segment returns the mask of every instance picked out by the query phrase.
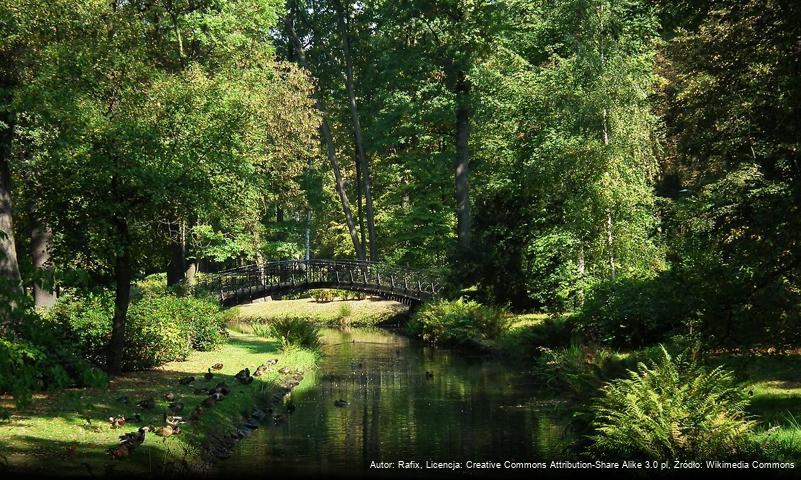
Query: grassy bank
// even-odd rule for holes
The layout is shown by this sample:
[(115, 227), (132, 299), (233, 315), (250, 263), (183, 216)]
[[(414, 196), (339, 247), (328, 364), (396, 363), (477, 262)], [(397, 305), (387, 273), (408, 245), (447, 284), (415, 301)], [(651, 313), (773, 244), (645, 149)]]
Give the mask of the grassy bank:
[(252, 322), (268, 322), (279, 318), (292, 317), (301, 317), (309, 319), (320, 325), (327, 326), (349, 325), (356, 326), (372, 326), (392, 320), (407, 313), (408, 307), (399, 303), (375, 298), (369, 298), (361, 300), (344, 300), (338, 299), (327, 302), (318, 302), (310, 298), (301, 299), (259, 302), (240, 306), (233, 325), (237, 330), (249, 332), (248, 324)]
[[(130, 474), (201, 470), (206, 467), (201, 455), (204, 444), (210, 436), (229, 431), (239, 424), (261, 400), (270, 396), (283, 377), (274, 370), (256, 378), (252, 385), (239, 385), (233, 376), (246, 366), (252, 370), (270, 358), (278, 358), (277, 367), (287, 366), (293, 369), (307, 370), (314, 366), (317, 357), (312, 352), (297, 350), (282, 354), (277, 341), (233, 332), (228, 342), (216, 352), (193, 352), (186, 361), (169, 363), (157, 369), (126, 374), (114, 379), (107, 389), (74, 389), (36, 395), (33, 404), (24, 410), (17, 410), (8, 397), (0, 399), (3, 408), (11, 412), (11, 419), (0, 422), (0, 464), (15, 470), (56, 472), (66, 475), (86, 474), (103, 475), (110, 472)], [(185, 423), (182, 434), (164, 438), (148, 433), (144, 443), (127, 458), (114, 461), (107, 453), (108, 448), (117, 444), (119, 435), (136, 430), (143, 425), (163, 426), (162, 415), (168, 405), (163, 396), (172, 391), (185, 405), (183, 413), (185, 418), (207, 396), (193, 394), (196, 388), (209, 388), (224, 380), (231, 388), (231, 393), (215, 406), (207, 409), (199, 421)], [(111, 429), (108, 417), (121, 415), (130, 417), (139, 412), (143, 420), (142, 424), (128, 424), (118, 429)], [(144, 410), (135, 406), (138, 401), (151, 397), (157, 401), (153, 410)], [(202, 376), (215, 363), (223, 363), (223, 368), (207, 381)], [(178, 379), (191, 375), (197, 378), (192, 386), (178, 385)], [(126, 395), (129, 400), (128, 405), (119, 400)], [(304, 381), (296, 388), (304, 388), (309, 381)]]

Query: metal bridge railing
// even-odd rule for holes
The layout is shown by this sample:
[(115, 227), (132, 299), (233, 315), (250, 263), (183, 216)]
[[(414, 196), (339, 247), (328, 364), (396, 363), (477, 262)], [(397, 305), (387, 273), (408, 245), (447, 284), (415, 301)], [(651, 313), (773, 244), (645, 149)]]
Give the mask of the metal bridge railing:
[(442, 283), (437, 276), (431, 272), (402, 268), (376, 262), (347, 260), (332, 260), (315, 259), (311, 260), (282, 260), (244, 266), (206, 275), (197, 285), (198, 289), (217, 295), (222, 304), (233, 304), (285, 291), (319, 288), (336, 288), (363, 291), (410, 303), (420, 303), (436, 297), (442, 289)]

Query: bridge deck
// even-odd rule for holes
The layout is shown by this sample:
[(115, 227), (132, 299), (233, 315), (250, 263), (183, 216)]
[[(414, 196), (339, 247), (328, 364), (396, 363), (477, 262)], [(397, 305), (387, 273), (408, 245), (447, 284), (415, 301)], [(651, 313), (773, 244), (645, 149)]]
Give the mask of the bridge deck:
[(317, 288), (333, 288), (365, 292), (407, 304), (417, 304), (426, 302), (437, 296), (442, 288), (436, 276), (431, 273), (393, 267), (374, 262), (329, 260), (285, 260), (245, 266), (208, 275), (198, 284), (199, 288), (217, 295), (221, 304), (229, 306), (251, 301), (270, 295)]

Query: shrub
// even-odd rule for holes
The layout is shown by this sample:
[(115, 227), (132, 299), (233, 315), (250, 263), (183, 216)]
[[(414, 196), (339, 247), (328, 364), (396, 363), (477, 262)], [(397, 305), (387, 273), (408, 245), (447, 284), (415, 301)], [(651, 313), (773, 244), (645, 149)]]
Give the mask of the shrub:
[[(126, 371), (154, 367), (172, 361), (185, 359), (193, 348), (199, 350), (212, 350), (223, 343), (227, 316), (213, 300), (200, 298), (153, 294), (144, 296), (130, 305), (126, 327), (126, 342), (123, 365)], [(111, 294), (107, 292), (99, 294), (88, 294), (78, 297), (62, 297), (46, 316), (51, 325), (60, 329), (62, 338), (73, 345), (81, 357), (98, 366), (105, 365), (114, 309)]]
[(553, 349), (545, 347), (539, 347), (540, 355), (537, 361), (535, 372), (545, 386), (583, 402), (598, 395), (600, 389), (606, 381), (619, 377), (626, 372), (625, 366), (626, 360), (623, 356), (605, 348), (595, 348), (573, 344), (567, 348)]
[(173, 297), (147, 297), (133, 304), (129, 308), (126, 329), (126, 341), (123, 365), (126, 370), (137, 370), (155, 367), (171, 361), (185, 360), (192, 351), (190, 326), (182, 314), (182, 303)]
[(637, 348), (658, 343), (676, 331), (682, 325), (677, 319), (687, 318), (687, 313), (679, 295), (675, 294), (676, 285), (665, 275), (653, 279), (635, 278), (623, 278), (598, 284), (592, 290), (577, 317), (579, 328), (586, 337), (614, 347)]
[(349, 304), (343, 303), (338, 306), (337, 316), (337, 320), (340, 324), (344, 324), (348, 322), (353, 314), (353, 307)]
[(57, 302), (44, 316), (62, 331), (66, 341), (72, 343), (83, 358), (95, 365), (101, 366), (105, 365), (111, 333), (111, 323), (113, 315), (113, 297), (109, 292), (95, 293), (90, 292), (77, 296), (61, 296)]
[(306, 319), (295, 317), (284, 317), (270, 322), (270, 335), (280, 340), (283, 348), (303, 348), (311, 350), (315, 350), (319, 349), (321, 345), (319, 329), (313, 323)]
[(647, 365), (640, 363), (635, 371), (630, 371), (628, 377), (613, 381), (602, 388), (602, 397), (593, 405), (595, 434), (593, 447), (598, 453), (618, 458), (638, 458), (655, 460), (678, 459), (711, 459), (732, 457), (747, 448), (748, 436), (756, 424), (746, 417), (747, 397), (734, 385), (732, 373), (718, 367), (708, 372), (694, 363), (674, 358), (662, 347), (658, 359)]
[(533, 356), (537, 357), (543, 352), (542, 347), (553, 348), (565, 348), (571, 345), (576, 335), (574, 318), (569, 315), (552, 316), (546, 318), (540, 323), (516, 328), (502, 337), (502, 351), (516, 355)]
[(325, 303), (330, 302), (334, 300), (334, 291), (327, 289), (316, 289), (314, 290), (310, 290), (309, 292), (312, 297), (316, 302), (321, 303)]
[(428, 342), (459, 346), (470, 345), (484, 348), (499, 338), (508, 328), (510, 321), (508, 313), (501, 309), (483, 305), (474, 301), (466, 301), (461, 298), (453, 301), (442, 300), (430, 303), (425, 305), (413, 315), (408, 325), (409, 332)]

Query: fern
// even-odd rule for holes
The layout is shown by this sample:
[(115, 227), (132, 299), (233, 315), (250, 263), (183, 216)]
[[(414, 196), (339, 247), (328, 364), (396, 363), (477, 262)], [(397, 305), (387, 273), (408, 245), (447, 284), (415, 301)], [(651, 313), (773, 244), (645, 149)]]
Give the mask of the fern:
[(741, 451), (756, 423), (746, 416), (747, 399), (735, 385), (732, 374), (719, 367), (709, 371), (681, 358), (674, 358), (662, 347), (660, 357), (649, 365), (639, 363), (636, 371), (629, 371), (628, 377), (607, 383), (602, 389), (602, 397), (593, 405), (595, 433), (592, 438), (596, 452), (603, 454), (654, 459), (691, 458), (723, 458)]

